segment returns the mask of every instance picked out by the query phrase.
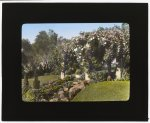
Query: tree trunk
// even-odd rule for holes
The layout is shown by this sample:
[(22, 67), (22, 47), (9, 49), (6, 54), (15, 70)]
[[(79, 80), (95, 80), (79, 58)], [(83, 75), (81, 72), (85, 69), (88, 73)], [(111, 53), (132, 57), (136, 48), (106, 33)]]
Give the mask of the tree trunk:
[(93, 68), (92, 62), (90, 61), (89, 60), (89, 65), (88, 69), (90, 70), (88, 70), (90, 73)]
[(65, 78), (65, 74), (64, 71), (61, 71), (61, 79), (64, 79)]
[(25, 87), (28, 87), (29, 85), (27, 74), (26, 72), (24, 75), (24, 83)]
[(25, 93), (29, 88), (29, 84), (28, 80), (27, 73), (24, 73), (24, 80), (22, 84), (22, 92)]
[(34, 78), (33, 85), (33, 89), (39, 89), (40, 87), (40, 81), (38, 80), (38, 76), (35, 68), (34, 73)]
[(63, 66), (63, 70), (61, 72), (61, 79), (64, 79), (65, 77), (66, 67), (67, 63), (66, 62), (67, 58), (67, 54), (65, 52), (64, 57), (63, 64), (64, 62)]
[(90, 80), (88, 73), (85, 72), (85, 80), (89, 80), (88, 81)]
[(123, 58), (121, 58), (121, 62), (120, 64), (121, 66), (120, 65), (121, 69), (121, 80), (123, 77)]
[(111, 62), (110, 60), (107, 64), (108, 70), (108, 74), (110, 77), (111, 73)]

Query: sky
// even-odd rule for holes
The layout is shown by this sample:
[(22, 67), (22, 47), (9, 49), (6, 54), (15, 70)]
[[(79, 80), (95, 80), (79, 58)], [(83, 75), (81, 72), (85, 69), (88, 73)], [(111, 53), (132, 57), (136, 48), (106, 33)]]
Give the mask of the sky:
[(100, 27), (105, 27), (103, 28), (107, 27), (110, 28), (108, 27), (113, 27), (114, 25), (121, 26), (122, 23), (41, 23), (37, 24), (23, 24), (22, 27), (22, 39), (27, 39), (32, 43), (34, 42), (36, 37), (39, 33), (40, 31), (44, 31), (48, 32), (49, 29), (51, 29), (56, 33), (57, 33), (59, 37), (61, 36), (65, 38), (69, 39), (75, 36), (78, 36), (81, 31), (85, 31), (85, 32), (97, 30)]

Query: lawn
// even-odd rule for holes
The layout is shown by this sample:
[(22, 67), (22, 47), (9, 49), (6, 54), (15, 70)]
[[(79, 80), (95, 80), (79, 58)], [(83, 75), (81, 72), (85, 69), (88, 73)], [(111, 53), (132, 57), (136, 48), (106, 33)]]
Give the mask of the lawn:
[[(48, 81), (52, 81), (56, 80), (61, 76), (57, 75), (45, 75), (43, 76), (39, 76), (38, 79), (40, 80), (40, 84), (47, 83)], [(29, 78), (31, 79), (28, 79), (30, 85), (32, 86), (32, 85), (34, 78)], [(23, 81), (23, 80), (22, 79), (22, 81)]]
[(125, 101), (129, 100), (130, 90), (129, 92), (130, 88), (130, 82), (128, 81), (107, 81), (105, 82), (92, 83), (88, 86), (86, 86), (86, 88), (78, 93), (74, 98), (72, 101), (74, 102), (75, 101)]

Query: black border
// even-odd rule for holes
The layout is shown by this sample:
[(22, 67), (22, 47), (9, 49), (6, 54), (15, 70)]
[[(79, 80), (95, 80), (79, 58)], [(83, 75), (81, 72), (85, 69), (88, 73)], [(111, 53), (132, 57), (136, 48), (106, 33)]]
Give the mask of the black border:
[[(146, 3), (3, 3), (2, 8), (2, 120), (5, 121), (72, 121), (136, 121), (148, 121), (148, 4)], [(130, 92), (131, 92), (129, 101), (123, 102), (97, 102), (63, 103), (26, 103), (21, 101), (21, 82), (20, 84), (21, 76), (21, 51), (20, 53), (21, 45), (21, 30), (22, 24), (27, 23), (72, 23), (76, 23), (81, 22), (79, 23), (112, 22), (124, 22), (129, 23), (130, 27), (130, 35), (131, 69), (131, 85)]]

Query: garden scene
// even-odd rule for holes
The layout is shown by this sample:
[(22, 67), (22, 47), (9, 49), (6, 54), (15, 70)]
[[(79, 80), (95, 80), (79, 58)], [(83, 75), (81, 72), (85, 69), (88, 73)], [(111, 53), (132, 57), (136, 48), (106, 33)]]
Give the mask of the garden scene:
[[(25, 102), (80, 102), (107, 101), (128, 101), (130, 94), (130, 50), (129, 45), (130, 41), (129, 26), (127, 23), (110, 23), (96, 23), (78, 24), (74, 23), (70, 24), (66, 23), (67, 24), (50, 24), (50, 26), (44, 24), (38, 24), (38, 26), (31, 24), (27, 24), (23, 25), (22, 30), (22, 49), (21, 47), (22, 61), (21, 63), (22, 67), (22, 100)], [(36, 32), (35, 37), (31, 39), (30, 37), (33, 37), (32, 31)], [(42, 25), (43, 28), (36, 29)], [(68, 30), (69, 24), (71, 29), (72, 30)], [(26, 33), (26, 37), (24, 36)]]

